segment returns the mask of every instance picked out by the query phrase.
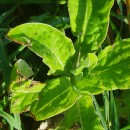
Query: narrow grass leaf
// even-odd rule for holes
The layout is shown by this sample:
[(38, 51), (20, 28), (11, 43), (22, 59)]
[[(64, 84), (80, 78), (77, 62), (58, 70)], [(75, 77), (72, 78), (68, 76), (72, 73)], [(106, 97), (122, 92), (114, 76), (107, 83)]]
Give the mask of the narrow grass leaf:
[(19, 127), (19, 123), (18, 125), (17, 123), (13, 117), (7, 113), (5, 112), (0, 110), (0, 116), (2, 116), (5, 120), (6, 118), (7, 122), (15, 128), (19, 130), (22, 130), (20, 126)]
[[(7, 11), (3, 13), (0, 17), (0, 26), (2, 23), (3, 25), (5, 21), (8, 16), (9, 16), (15, 11), (16, 7), (16, 6)], [(0, 2), (1, 2), (1, 1), (0, 0)]]
[[(0, 64), (2, 71), (2, 72), (4, 79), (6, 87), (7, 89), (9, 87), (10, 79), (10, 73), (9, 62), (6, 54), (2, 40), (0, 38), (0, 62), (1, 66)], [(4, 89), (5, 89), (5, 88), (4, 87)]]
[(116, 106), (114, 97), (113, 92), (112, 90), (110, 93), (110, 111), (111, 125), (111, 129), (118, 130), (119, 130), (119, 126), (118, 117)]
[(14, 114), (14, 118), (18, 125), (21, 126), (21, 123), (20, 114)]

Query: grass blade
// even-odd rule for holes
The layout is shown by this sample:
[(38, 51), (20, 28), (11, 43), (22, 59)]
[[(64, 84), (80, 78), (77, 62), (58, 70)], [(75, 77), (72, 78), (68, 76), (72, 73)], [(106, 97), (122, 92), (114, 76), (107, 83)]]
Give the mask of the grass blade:
[(114, 97), (113, 92), (112, 90), (110, 93), (110, 111), (111, 125), (111, 129), (114, 130), (119, 130), (119, 126), (118, 117), (116, 106)]
[(98, 115), (105, 130), (108, 130), (108, 128), (105, 120), (101, 112), (97, 102), (95, 96), (91, 95), (92, 99), (96, 109)]
[(0, 116), (2, 116), (5, 120), (6, 118), (6, 120), (10, 125), (11, 126), (12, 126), (17, 129), (20, 130), (22, 130), (20, 126), (19, 125), (12, 116), (5, 112), (1, 110), (0, 111)]
[(20, 126), (21, 128), (21, 122), (20, 115), (18, 114), (14, 114), (15, 123), (16, 121), (19, 127)]
[(1, 39), (0, 40), (0, 59), (2, 71), (5, 83), (7, 89), (8, 85), (9, 87), (10, 79), (10, 72), (9, 63), (5, 52), (3, 43)]
[(109, 117), (110, 119), (109, 114), (110, 110), (109, 109), (109, 91), (106, 91), (103, 93), (104, 105), (105, 118), (108, 125), (109, 127), (109, 122), (110, 121)]

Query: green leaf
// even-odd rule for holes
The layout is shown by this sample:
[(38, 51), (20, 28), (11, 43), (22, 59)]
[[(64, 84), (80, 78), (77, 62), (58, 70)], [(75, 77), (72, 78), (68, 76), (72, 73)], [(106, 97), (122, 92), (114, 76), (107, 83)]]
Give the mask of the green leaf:
[(11, 93), (11, 112), (14, 113), (18, 113), (16, 114), (20, 113), (25, 112), (30, 110), (30, 107), (33, 102), (38, 99), (38, 95), (42, 89), (43, 87), (44, 89), (45, 84), (30, 80), (21, 79), (18, 81), (13, 81), (10, 87)]
[(75, 105), (68, 110), (65, 114), (64, 118), (62, 122), (58, 128), (55, 130), (63, 130), (74, 129), (76, 126), (77, 130), (103, 130), (103, 128), (100, 122), (100, 118), (98, 116), (95, 112), (95, 110), (91, 96), (84, 94), (82, 98), (78, 99)]
[(7, 120), (7, 122), (15, 128), (19, 130), (22, 130), (21, 125), (20, 127), (12, 116), (5, 112), (0, 110), (0, 116), (1, 116)]
[(77, 99), (79, 98), (79, 94), (73, 89), (68, 78), (64, 77), (63, 77), (48, 81), (44, 89), (40, 92), (39, 96), (39, 100), (35, 101), (32, 105), (31, 108), (31, 112), (33, 116), (36, 120), (43, 120), (49, 118), (62, 112), (65, 111), (74, 105)]
[(96, 113), (95, 114), (95, 110), (91, 96), (87, 95), (85, 95), (77, 101), (77, 107), (80, 120), (80, 122), (82, 130), (104, 130), (100, 122), (100, 120)]
[(80, 59), (80, 61), (76, 68), (76, 69), (71, 71), (74, 75), (78, 75), (84, 70), (82, 69), (89, 68), (89, 72), (90, 71), (96, 66), (97, 62), (98, 59), (96, 55), (92, 53), (88, 53), (86, 58), (84, 59), (85, 58)]
[(62, 121), (59, 126), (58, 126), (56, 130), (69, 130), (70, 128), (73, 129), (73, 127), (77, 126), (76, 127), (76, 128), (80, 127), (80, 125), (79, 120), (80, 122), (79, 118), (79, 114), (74, 114), (77, 113), (78, 113), (77, 104), (77, 103), (69, 109), (64, 113), (64, 117)]
[(102, 82), (99, 76), (95, 75), (86, 74), (81, 80), (77, 82), (76, 86), (76, 90), (77, 89), (82, 93), (94, 94), (98, 94), (102, 93), (105, 89), (102, 84)]
[(13, 67), (11, 74), (11, 82), (19, 80), (21, 78), (27, 79), (28, 78), (34, 74), (31, 67), (24, 61), (24, 60), (20, 59), (16, 61)]
[(110, 90), (119, 89), (126, 89), (130, 88), (130, 64), (129, 66), (130, 60), (130, 39), (125, 39), (115, 43), (114, 45), (106, 47), (99, 55), (98, 58), (99, 60), (97, 66), (93, 71), (94, 74), (98, 74), (102, 80), (103, 81), (103, 85), (106, 89)]
[(48, 74), (59, 74), (63, 73), (63, 70), (66, 74), (68, 73), (67, 71), (71, 68), (68, 68), (72, 66), (70, 62), (70, 58), (72, 57), (75, 52), (73, 45), (71, 40), (64, 35), (63, 33), (51, 26), (45, 24), (39, 23), (26, 23), (28, 24), (23, 24), (14, 28), (15, 29), (10, 30), (7, 36), (14, 41), (26, 46), (39, 56), (43, 58), (43, 62), (49, 66), (50, 70)]
[(70, 18), (70, 22), (73, 34), (79, 36), (81, 35), (82, 51), (82, 53), (90, 52), (92, 50), (97, 50), (102, 43), (106, 36), (107, 31), (108, 27), (109, 20), (110, 10), (114, 2), (114, 0), (76, 0), (68, 0), (68, 7)]
[(45, 85), (45, 84), (35, 81), (26, 79), (29, 77), (33, 74), (32, 69), (30, 67), (24, 60), (21, 59), (17, 61), (16, 62), (12, 70), (11, 77), (10, 91), (11, 93), (11, 112), (14, 113), (21, 113), (27, 111), (31, 110), (30, 109), (30, 107), (32, 103), (33, 102), (38, 99), (38, 95), (39, 93)]
[(31, 77), (34, 73), (33, 73), (32, 69), (24, 60), (20, 59), (16, 62), (17, 73), (18, 73), (22, 76), (26, 77), (27, 78)]

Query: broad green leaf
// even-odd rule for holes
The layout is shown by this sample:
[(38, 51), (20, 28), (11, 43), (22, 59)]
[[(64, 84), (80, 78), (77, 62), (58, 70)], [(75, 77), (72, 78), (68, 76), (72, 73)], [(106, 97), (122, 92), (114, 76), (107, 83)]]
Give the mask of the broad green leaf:
[(103, 128), (101, 124), (100, 125), (100, 120), (97, 114), (96, 113), (93, 103), (92, 98), (88, 95), (83, 95), (83, 97), (77, 100), (76, 104), (72, 107), (66, 112), (63, 120), (59, 127), (59, 128), (55, 129), (58, 130), (63, 130), (74, 129), (76, 127), (77, 129), (75, 130), (103, 130)]
[(130, 60), (130, 39), (125, 39), (115, 43), (114, 45), (106, 47), (99, 55), (98, 57), (99, 59), (97, 66), (93, 71), (94, 74), (98, 74), (102, 80), (103, 81), (103, 85), (106, 89), (110, 90), (117, 89), (126, 89), (130, 88), (130, 64), (129, 66)]
[(10, 87), (11, 93), (11, 113), (20, 113), (25, 112), (30, 110), (30, 107), (33, 102), (38, 99), (38, 95), (42, 89), (43, 87), (44, 89), (45, 84), (40, 83), (35, 81), (29, 80), (21, 79), (18, 81), (13, 81)]
[(99, 76), (95, 75), (86, 74), (81, 80), (77, 82), (76, 86), (76, 90), (77, 88), (81, 93), (96, 94), (102, 93), (105, 89), (103, 86), (102, 82)]
[(70, 62), (70, 58), (74, 55), (75, 51), (71, 40), (64, 35), (63, 33), (51, 26), (46, 24), (38, 23), (27, 23), (16, 27), (9, 31), (8, 35), (6, 36), (12, 40), (26, 46), (35, 53), (42, 58), (44, 63), (49, 66), (50, 70), (48, 74), (55, 74), (55, 75), (63, 73), (68, 74), (68, 69), (69, 71), (72, 65)]
[(98, 116), (95, 111), (95, 110), (91, 96), (87, 95), (85, 95), (77, 101), (77, 107), (80, 120), (80, 122), (82, 130), (104, 130), (100, 122), (100, 120)]
[(109, 20), (110, 10), (114, 2), (114, 0), (68, 0), (68, 7), (70, 18), (70, 22), (73, 34), (79, 36), (81, 35), (82, 51), (82, 53), (90, 52), (92, 50), (97, 50), (104, 40), (105, 39), (108, 27)]
[(72, 87), (68, 78), (64, 77), (63, 77), (48, 81), (44, 89), (40, 92), (39, 97), (39, 99), (32, 104), (31, 107), (31, 112), (33, 117), (37, 120), (43, 120), (49, 118), (62, 112), (65, 111), (74, 105), (76, 101), (79, 97), (79, 93), (76, 92)]
[(18, 73), (22, 76), (26, 77), (27, 78), (31, 77), (34, 73), (33, 73), (32, 69), (24, 60), (20, 59), (16, 62), (17, 73)]

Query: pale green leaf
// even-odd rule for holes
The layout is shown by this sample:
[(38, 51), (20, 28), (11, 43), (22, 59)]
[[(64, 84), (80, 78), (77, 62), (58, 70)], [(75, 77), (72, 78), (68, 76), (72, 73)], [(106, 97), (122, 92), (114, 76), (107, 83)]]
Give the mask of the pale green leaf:
[(43, 120), (49, 118), (58, 114), (64, 111), (65, 111), (74, 105), (76, 101), (79, 97), (79, 95), (72, 87), (68, 78), (64, 77), (63, 77), (48, 81), (45, 87), (40, 93), (39, 98), (39, 99), (32, 104), (31, 108), (31, 112), (33, 116), (36, 120)]
[(85, 95), (77, 101), (77, 107), (80, 120), (80, 122), (82, 130), (104, 130), (102, 124), (101, 126), (100, 120), (98, 116), (95, 111), (95, 110), (91, 96), (87, 95)]
[(114, 45), (106, 47), (99, 55), (98, 57), (99, 59), (97, 66), (93, 71), (94, 75), (95, 74), (99, 73), (97, 74), (99, 75), (101, 80), (103, 81), (103, 85), (106, 89), (110, 90), (117, 89), (126, 89), (130, 88), (130, 39), (125, 39), (115, 43)]
[(14, 113), (20, 113), (25, 112), (30, 110), (30, 107), (32, 103), (33, 102), (38, 99), (38, 95), (42, 89), (42, 88), (46, 85), (35, 81), (29, 80), (21, 79), (18, 81), (14, 81), (12, 82), (10, 87), (11, 93), (11, 112)]
[(68, 7), (70, 18), (70, 22), (72, 30), (72, 31), (75, 35), (80, 36), (81, 34), (82, 52), (88, 52), (92, 50), (97, 50), (102, 43), (106, 36), (107, 31), (108, 27), (109, 20), (110, 10), (114, 2), (114, 0), (68, 0)]
[(48, 74), (55, 74), (55, 75), (63, 73), (68, 74), (68, 69), (69, 71), (72, 65), (70, 62), (71, 57), (74, 55), (75, 51), (71, 40), (65, 36), (62, 32), (49, 25), (40, 23), (27, 23), (18, 26), (10, 30), (8, 34), (7, 35), (10, 39), (23, 45), (25, 45), (31, 50), (35, 53), (42, 58), (44, 63), (49, 66), (50, 70)]
[(18, 75), (19, 73), (22, 77), (23, 76), (27, 78), (31, 77), (34, 73), (33, 73), (32, 69), (24, 60), (20, 59), (15, 63), (16, 65)]

